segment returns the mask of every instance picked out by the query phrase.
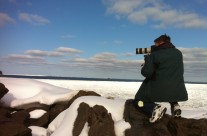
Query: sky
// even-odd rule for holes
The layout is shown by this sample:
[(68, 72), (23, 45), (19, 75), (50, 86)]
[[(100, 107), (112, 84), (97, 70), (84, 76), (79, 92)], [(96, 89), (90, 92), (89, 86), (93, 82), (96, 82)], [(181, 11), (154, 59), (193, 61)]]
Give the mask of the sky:
[(173, 44), (183, 53), (184, 65), (184, 77), (185, 81), (207, 81), (207, 14), (206, 10), (207, 0), (198, 0), (194, 1), (184, 0), (175, 0), (171, 1), (157, 0), (64, 0), (0, 0), (0, 70), (5, 74), (43, 75), (52, 76), (83, 77), (110, 78), (133, 79), (144, 79), (140, 72), (142, 62), (144, 62), (143, 55), (135, 55), (135, 49), (149, 47), (153, 45), (153, 41), (162, 34), (166, 34), (170, 36)]

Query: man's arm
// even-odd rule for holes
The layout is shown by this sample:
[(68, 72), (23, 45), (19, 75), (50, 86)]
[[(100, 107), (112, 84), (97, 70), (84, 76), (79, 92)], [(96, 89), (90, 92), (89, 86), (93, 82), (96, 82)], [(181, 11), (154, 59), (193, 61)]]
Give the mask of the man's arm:
[(148, 78), (152, 78), (152, 77), (154, 74), (155, 70), (155, 66), (153, 60), (153, 56), (151, 55), (145, 55), (145, 63), (141, 70), (141, 73), (144, 77)]

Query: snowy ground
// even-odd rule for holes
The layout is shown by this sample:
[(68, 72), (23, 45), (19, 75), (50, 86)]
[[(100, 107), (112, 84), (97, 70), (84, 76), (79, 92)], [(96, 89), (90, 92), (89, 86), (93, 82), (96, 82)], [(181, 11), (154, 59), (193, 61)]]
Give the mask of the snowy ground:
[[(34, 102), (38, 102), (46, 104), (52, 104), (59, 101), (70, 100), (79, 90), (94, 91), (104, 96), (111, 96), (117, 98), (113, 100), (106, 99), (103, 97), (97, 97), (93, 96), (83, 97), (78, 98), (70, 107), (63, 112), (49, 125), (48, 129), (41, 128), (34, 126), (29, 126), (32, 130), (33, 135), (41, 136), (39, 135), (45, 136), (49, 133), (53, 136), (65, 136), (73, 132), (69, 129), (64, 129), (66, 125), (73, 126), (74, 121), (77, 114), (77, 109), (80, 103), (84, 102), (92, 106), (96, 104), (103, 105), (110, 112), (115, 123), (115, 131), (118, 136), (122, 136), (124, 130), (130, 127), (130, 124), (124, 121), (122, 116), (120, 116), (124, 109), (124, 104), (126, 99), (133, 99), (136, 92), (141, 84), (141, 82), (125, 82), (103, 81), (91, 81), (69, 80), (41, 80), (9, 78), (0, 78), (0, 82), (4, 84), (11, 91), (2, 98), (4, 103), (13, 107), (23, 104)], [(189, 100), (185, 102), (180, 103), (183, 111), (182, 116), (188, 118), (207, 118), (207, 84), (186, 84), (189, 96)], [(35, 110), (30, 113), (31, 118), (39, 118), (46, 112), (42, 110)], [(86, 123), (85, 126), (80, 136), (87, 136), (88, 126)], [(165, 103), (161, 103), (163, 104), (169, 108), (169, 104)], [(167, 113), (171, 112), (169, 109)], [(72, 113), (71, 111), (76, 111)]]
[[(83, 90), (94, 91), (102, 95), (103, 96), (109, 96), (121, 98), (126, 99), (133, 99), (135, 95), (141, 84), (141, 82), (125, 82), (105, 81), (90, 81), (70, 80), (47, 80), (43, 79), (45, 80), (38, 80), (40, 81), (51, 84), (56, 86), (70, 89), (75, 90)], [(186, 84), (186, 88), (188, 93), (189, 100), (185, 102), (180, 103), (184, 109), (191, 110), (207, 110), (207, 84)], [(168, 104), (162, 103), (167, 106)]]

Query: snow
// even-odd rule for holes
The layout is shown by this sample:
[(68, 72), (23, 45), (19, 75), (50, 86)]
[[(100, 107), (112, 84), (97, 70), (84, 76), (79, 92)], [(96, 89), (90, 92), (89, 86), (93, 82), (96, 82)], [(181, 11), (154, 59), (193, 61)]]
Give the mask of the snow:
[(29, 115), (30, 113), (30, 118), (36, 119), (41, 117), (42, 116), (47, 112), (44, 110), (38, 109), (40, 110), (35, 110), (30, 112)]
[(49, 130), (47, 130), (49, 134), (52, 134), (60, 125), (62, 123), (67, 111), (68, 110), (65, 110), (63, 111), (49, 124), (48, 129)]
[(2, 100), (5, 104), (9, 106), (14, 107), (25, 104), (35, 102), (40, 102), (41, 104), (45, 104), (50, 105), (56, 102), (60, 101), (64, 101), (68, 100), (77, 94), (77, 91), (72, 90), (56, 86), (42, 82), (31, 79), (10, 78), (1, 78), (0, 81), (2, 83), (9, 89), (9, 93), (6, 94), (2, 99)]
[[(9, 78), (4, 78), (0, 77), (0, 82), (4, 84), (9, 90), (9, 93), (4, 96), (1, 101), (2, 101), (7, 105), (14, 107), (24, 104), (30, 103), (37, 102), (50, 105), (57, 102), (70, 100), (74, 96), (77, 94), (78, 90), (94, 91), (100, 94), (105, 97), (87, 96), (81, 97), (77, 99), (73, 102), (69, 108), (59, 114), (49, 125), (47, 129), (42, 128), (34, 126), (30, 126), (33, 136), (49, 136), (47, 135), (56, 136), (62, 136), (71, 135), (74, 122), (77, 116), (77, 111), (79, 104), (83, 102), (88, 104), (91, 108), (96, 105), (101, 105), (105, 107), (112, 116), (114, 123), (115, 131), (116, 135), (120, 136), (124, 135), (124, 130), (131, 127), (129, 123), (125, 122), (123, 118), (124, 106), (126, 99), (133, 99), (136, 92), (141, 84), (141, 82), (126, 82), (104, 81), (91, 81), (69, 80), (37, 80), (31, 79)], [(180, 103), (182, 110), (182, 116), (186, 118), (193, 118), (197, 119), (202, 118), (207, 118), (207, 84), (186, 84), (187, 92), (188, 90), (189, 99), (188, 101)], [(46, 112), (43, 110), (35, 110), (30, 113), (31, 118), (39, 118)], [(79, 136), (88, 136), (89, 127), (87, 122)], [(169, 103), (161, 103), (168, 108), (167, 114), (170, 114), (170, 110)], [(108, 96), (114, 97), (114, 99), (107, 99)]]
[(47, 129), (43, 128), (44, 127), (33, 126), (29, 126), (29, 127), (32, 131), (32, 136), (47, 136)]
[(133, 98), (138, 89), (141, 84), (141, 82), (129, 82), (103, 81), (95, 81), (77, 80), (51, 80), (43, 79), (45, 80), (39, 79), (37, 80), (40, 81), (51, 84), (57, 86), (66, 88), (74, 90), (81, 90), (94, 91), (106, 97), (108, 96), (122, 98), (126, 99), (131, 98)]
[(86, 122), (82, 131), (79, 136), (88, 136), (88, 130), (89, 132), (88, 123)]
[[(48, 80), (44, 79), (44, 80), (41, 79), (37, 81), (40, 81), (51, 84), (57, 86), (66, 88), (74, 90), (83, 90), (94, 91), (106, 97), (108, 96), (121, 98), (126, 99), (133, 99), (135, 95), (141, 84), (141, 82), (130, 82), (102, 81), (95, 81), (75, 80)], [(185, 102), (181, 102), (179, 103), (183, 109), (202, 110), (206, 110), (207, 108), (207, 84), (188, 84), (187, 82), (186, 87), (188, 93), (189, 99), (189, 100)], [(169, 104), (164, 104), (167, 105)]]
[[(112, 116), (112, 118), (116, 124), (117, 121), (123, 120), (123, 116), (124, 110), (125, 100), (121, 99), (117, 99), (113, 100), (102, 97), (96, 96), (82, 96), (84, 97), (80, 97), (73, 102), (66, 112), (66, 116), (64, 116), (63, 120), (64, 120), (60, 125), (52, 134), (52, 136), (57, 136), (62, 135), (60, 136), (72, 135), (72, 131), (74, 123), (78, 113), (77, 114), (77, 110), (79, 107), (80, 103), (84, 102), (85, 103), (92, 107), (96, 105), (101, 105), (105, 107)], [(130, 128), (130, 123), (129, 125), (125, 125), (125, 128), (121, 128), (123, 130), (121, 130), (116, 126), (120, 126), (119, 125), (115, 125), (115, 132), (116, 134), (120, 136), (125, 135), (123, 134), (117, 134), (124, 130)], [(49, 132), (51, 132), (50, 128), (49, 127)], [(68, 115), (70, 116), (67, 116)]]

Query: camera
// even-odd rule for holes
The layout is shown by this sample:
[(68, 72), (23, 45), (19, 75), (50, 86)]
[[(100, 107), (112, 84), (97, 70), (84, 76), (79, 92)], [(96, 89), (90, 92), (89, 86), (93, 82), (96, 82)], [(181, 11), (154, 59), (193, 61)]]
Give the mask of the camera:
[(153, 45), (149, 48), (136, 48), (136, 54), (149, 54), (153, 52), (156, 46), (154, 45)]

